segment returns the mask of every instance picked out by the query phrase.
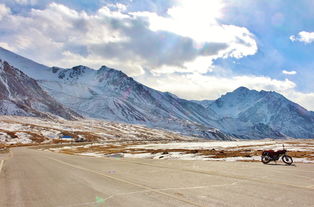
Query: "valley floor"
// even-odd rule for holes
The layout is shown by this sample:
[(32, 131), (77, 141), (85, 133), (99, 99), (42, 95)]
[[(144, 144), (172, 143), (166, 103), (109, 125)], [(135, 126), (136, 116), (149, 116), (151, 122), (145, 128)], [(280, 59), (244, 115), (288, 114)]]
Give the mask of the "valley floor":
[[(53, 121), (22, 117), (18, 118), (1, 116), (0, 121), (0, 206), (7, 207), (15, 206), (32, 207), (50, 206), (55, 207), (77, 207), (84, 206), (101, 207), (138, 206), (136, 207), (193, 206), (203, 207), (211, 206), (313, 206), (314, 184), (314, 147), (314, 140), (305, 139), (275, 140), (217, 141), (206, 141), (166, 131), (146, 128), (142, 126), (92, 120), (68, 121), (61, 120)], [(264, 165), (259, 160), (262, 149), (281, 149), (283, 143), (296, 163), (290, 166), (285, 165), (281, 162)], [(70, 136), (72, 140), (62, 139), (64, 135)], [(84, 138), (84, 142), (74, 142), (78, 138)], [(222, 160), (243, 162), (218, 162)]]
[(102, 206), (107, 207), (144, 206), (158, 207), (173, 206), (251, 206), (313, 206), (314, 184), (314, 164), (297, 164), (293, 166), (279, 165), (264, 165), (260, 163), (244, 162), (227, 162), (148, 159), (113, 158), (103, 157), (99, 158), (84, 156), (76, 156), (59, 153), (48, 152), (25, 148), (12, 148), (10, 153), (0, 154), (0, 206), (7, 207), (15, 206), (36, 207), (50, 206), (57, 207)]
[[(8, 151), (8, 147), (39, 145), (42, 150), (72, 154), (98, 157), (143, 158), (153, 159), (196, 160), (229, 161), (259, 162), (262, 150), (271, 149), (275, 150), (282, 149), (283, 143), (288, 151), (288, 155), (292, 156), (295, 162), (314, 163), (314, 140), (312, 139), (260, 140), (222, 141), (218, 141), (208, 140), (185, 136), (169, 131), (148, 128), (140, 125), (125, 124), (98, 120), (92, 120), (84, 119), (76, 121), (70, 121), (58, 119), (54, 121), (28, 117), (0, 116), (0, 153)], [(74, 142), (81, 138), (82, 143)]]
[(132, 142), (104, 143), (100, 143), (81, 145), (74, 145), (61, 146), (63, 145), (48, 146), (41, 148), (42, 150), (63, 153), (99, 157), (139, 158), (154, 159), (189, 160), (229, 161), (260, 162), (261, 155), (263, 150), (279, 150), (283, 148), (283, 144), (288, 151), (288, 155), (292, 156), (295, 162), (314, 163), (314, 139), (302, 140), (295, 139), (291, 140), (261, 140), (239, 141), (211, 141), (185, 142), (187, 141), (173, 142), (166, 141), (160, 142), (144, 142), (136, 141)]
[(184, 136), (178, 133), (162, 130), (148, 128), (141, 125), (136, 125), (99, 120), (83, 119), (75, 121), (71, 121), (59, 119), (53, 120), (48, 120), (31, 117), (7, 116), (0, 116), (0, 145), (4, 145), (13, 147), (16, 146), (43, 144), (69, 143), (78, 139), (82, 139), (87, 142), (107, 142), (136, 141), (193, 141), (202, 140), (197, 138)]

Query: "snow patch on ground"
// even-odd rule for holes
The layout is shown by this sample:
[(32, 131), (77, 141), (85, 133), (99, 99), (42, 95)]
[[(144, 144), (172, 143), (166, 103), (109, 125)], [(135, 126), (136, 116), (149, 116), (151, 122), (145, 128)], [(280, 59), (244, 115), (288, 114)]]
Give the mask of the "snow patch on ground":
[[(258, 140), (254, 141), (241, 141), (233, 142), (219, 141), (197, 142), (176, 142), (149, 144), (128, 145), (124, 146), (119, 144), (110, 144), (109, 149), (109, 154), (104, 152), (103, 156), (97, 151), (105, 148), (89, 148), (94, 145), (86, 145), (80, 148), (85, 148), (88, 152), (87, 156), (93, 156), (97, 157), (101, 156), (119, 158), (133, 158), (156, 159), (186, 160), (196, 160), (219, 161), (260, 161), (261, 157), (255, 154), (251, 154), (243, 153), (241, 157), (237, 154), (239, 151), (244, 152), (254, 152), (269, 149), (279, 150), (283, 148), (281, 142), (285, 143), (285, 148), (290, 152), (296, 152), (305, 149), (309, 152), (314, 151), (313, 148), (312, 141), (306, 140), (307, 145), (303, 142), (282, 140), (281, 141), (265, 140)], [(293, 156), (294, 162), (310, 163), (314, 163), (311, 157), (307, 157), (301, 158)], [(198, 152), (198, 150), (212, 151), (213, 150), (219, 154), (202, 154), (202, 152)], [(110, 154), (110, 147), (112, 145), (113, 149), (118, 149), (119, 153), (114, 153)], [(231, 155), (234, 150), (235, 156)], [(106, 145), (98, 144), (105, 147)], [(78, 148), (76, 146), (71, 149)], [(89, 152), (90, 150), (94, 150), (93, 152)], [(78, 154), (82, 155), (85, 153), (80, 153)]]
[(42, 130), (40, 131), (43, 136), (53, 139), (55, 139), (59, 138), (60, 132), (56, 130)]
[(237, 147), (255, 145), (276, 144), (276, 142), (274, 141), (215, 141), (211, 142), (210, 141), (206, 142), (176, 142), (164, 144), (155, 144), (139, 145), (129, 147), (131, 148), (136, 148), (155, 149), (205, 149), (220, 148)]
[(293, 161), (299, 163), (297, 162), (304, 163), (314, 163), (314, 160), (309, 160), (305, 158), (293, 158)]
[(25, 126), (26, 125), (12, 123), (0, 122), (0, 129), (10, 131), (22, 131), (29, 130), (29, 127)]
[(104, 155), (98, 153), (94, 153), (90, 152), (91, 153), (80, 153), (79, 155), (87, 156), (98, 157), (104, 157)]
[(32, 140), (29, 138), (32, 136), (26, 133), (21, 132), (17, 132), (16, 134), (17, 138), (9, 139), (8, 138), (8, 143), (11, 144), (15, 144), (19, 143), (24, 144), (28, 144), (32, 143)]

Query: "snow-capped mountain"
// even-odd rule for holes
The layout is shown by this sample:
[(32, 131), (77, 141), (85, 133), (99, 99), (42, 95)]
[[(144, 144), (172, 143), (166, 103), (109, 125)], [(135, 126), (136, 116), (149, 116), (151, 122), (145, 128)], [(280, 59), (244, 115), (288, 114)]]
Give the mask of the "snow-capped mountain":
[[(76, 112), (86, 117), (102, 119), (113, 121), (120, 121), (130, 123), (143, 124), (151, 127), (168, 129), (179, 132), (186, 135), (217, 139), (228, 140), (233, 138), (212, 127), (210, 122), (214, 122), (215, 113), (198, 104), (183, 99), (177, 98), (174, 94), (160, 92), (145, 86), (137, 82), (120, 71), (104, 66), (97, 70), (92, 69), (84, 66), (77, 66), (69, 69), (65, 69), (54, 67), (50, 68), (42, 65), (38, 65), (34, 62), (3, 49), (0, 49), (0, 57), (10, 59), (15, 67), (20, 67), (22, 71), (37, 80), (40, 85), (45, 91), (59, 102), (70, 108)], [(40, 69), (40, 75), (39, 75), (35, 72)]]
[(290, 101), (278, 93), (272, 92), (250, 90), (243, 87), (229, 93), (214, 101), (190, 101), (181, 99), (170, 93), (157, 91), (137, 82), (120, 71), (104, 66), (97, 70), (92, 69), (85, 66), (78, 66), (68, 69), (49, 67), (39, 64), (4, 49), (0, 47), (0, 58), (11, 61), (11, 64), (36, 80), (42, 88), (46, 92), (60, 103), (86, 117), (130, 123), (142, 124), (150, 127), (167, 129), (189, 135), (216, 139), (229, 140), (235, 137), (242, 138), (276, 138), (289, 137), (314, 138), (314, 112), (310, 112), (298, 105)]
[(14, 67), (19, 69), (29, 76), (30, 77), (36, 80), (49, 77), (49, 75), (47, 75), (47, 71), (51, 70), (50, 69), (50, 68), (44, 65), (35, 62), (12, 52), (1, 47), (0, 48), (0, 59), (7, 62)]
[(10, 65), (6, 62), (0, 59), (0, 115), (10, 115), (31, 116), (48, 117), (59, 116), (64, 118), (72, 120), (81, 116), (75, 113), (70, 110), (65, 108), (46, 93), (41, 88), (34, 79), (29, 78), (29, 77), (19, 70)]
[(219, 126), (225, 130), (223, 131), (242, 137), (250, 136), (257, 137), (264, 137), (268, 135), (270, 137), (282, 137), (284, 136), (300, 138), (314, 138), (314, 119), (313, 112), (308, 111), (300, 105), (290, 101), (280, 94), (275, 92), (250, 90), (244, 87), (240, 87), (234, 91), (224, 95), (208, 106), (208, 110), (214, 111), (222, 117), (218, 120)]
[(202, 136), (202, 137), (220, 139), (232, 139), (230, 137), (213, 128), (210, 124), (213, 120), (214, 113), (197, 104), (179, 98), (169, 93), (160, 92), (145, 86), (137, 82), (120, 71), (103, 66), (98, 70), (94, 70), (84, 66), (78, 66), (68, 69), (52, 68), (52, 72), (59, 79), (41, 80), (40, 85), (52, 96), (60, 102), (87, 117), (131, 123), (144, 124), (148, 126), (163, 128), (180, 132), (187, 135)]
[(193, 102), (201, 105), (206, 108), (209, 108), (207, 107), (215, 101), (213, 100), (190, 100)]

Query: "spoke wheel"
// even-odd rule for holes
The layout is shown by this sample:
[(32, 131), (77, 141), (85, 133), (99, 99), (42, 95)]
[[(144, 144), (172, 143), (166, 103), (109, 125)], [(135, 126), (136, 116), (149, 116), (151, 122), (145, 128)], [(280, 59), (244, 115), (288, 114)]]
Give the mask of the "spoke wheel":
[(266, 156), (262, 156), (261, 159), (261, 161), (265, 164), (269, 163), (271, 160), (271, 159), (267, 154)]
[(290, 165), (294, 162), (293, 161), (292, 157), (288, 156), (289, 155), (285, 155), (282, 157), (282, 161), (287, 164)]

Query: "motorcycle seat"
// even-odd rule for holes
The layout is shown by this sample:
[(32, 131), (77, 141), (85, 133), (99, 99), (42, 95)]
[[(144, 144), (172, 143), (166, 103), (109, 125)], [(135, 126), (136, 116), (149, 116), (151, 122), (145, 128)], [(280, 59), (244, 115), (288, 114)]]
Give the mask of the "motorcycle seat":
[(262, 151), (265, 152), (274, 153), (274, 150), (264, 150), (266, 151)]

